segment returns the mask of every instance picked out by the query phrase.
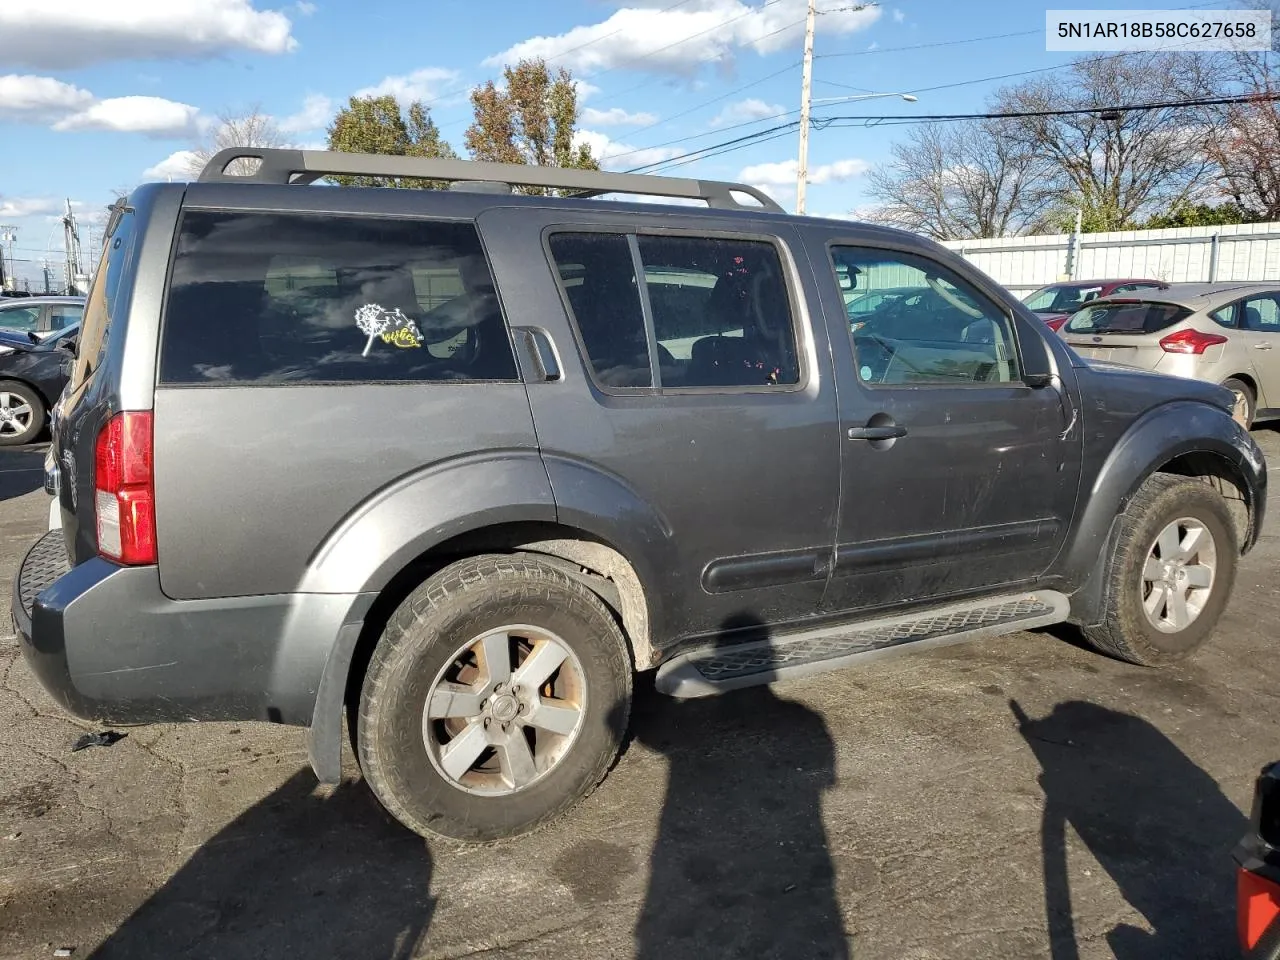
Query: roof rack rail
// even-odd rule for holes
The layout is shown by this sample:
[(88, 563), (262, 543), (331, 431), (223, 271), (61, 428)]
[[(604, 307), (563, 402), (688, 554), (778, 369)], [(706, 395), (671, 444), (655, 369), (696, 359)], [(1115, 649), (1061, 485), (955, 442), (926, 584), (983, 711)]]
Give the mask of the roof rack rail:
[[(453, 184), (484, 183), (489, 193), (495, 184), (544, 187), (576, 191), (576, 197), (590, 197), (611, 193), (703, 200), (711, 208), (783, 211), (780, 205), (757, 188), (737, 183), (599, 171), (446, 159), (286, 149), (227, 148), (213, 156), (199, 175), (198, 181), (279, 184), (309, 184), (328, 175), (412, 178), (446, 181)], [(232, 163), (243, 158), (261, 161), (255, 172), (243, 175), (226, 172)], [(741, 202), (734, 194), (749, 196), (759, 205)]]

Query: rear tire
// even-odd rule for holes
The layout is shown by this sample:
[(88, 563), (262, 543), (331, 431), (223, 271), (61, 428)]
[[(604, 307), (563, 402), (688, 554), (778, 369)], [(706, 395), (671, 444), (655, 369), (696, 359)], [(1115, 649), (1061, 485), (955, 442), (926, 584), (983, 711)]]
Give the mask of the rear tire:
[(45, 425), (46, 413), (44, 402), (36, 391), (25, 384), (14, 381), (0, 381), (0, 446), (17, 446), (26, 444), (36, 439)]
[(373, 792), (394, 818), (416, 833), (483, 843), (528, 832), (561, 816), (598, 786), (619, 752), (631, 708), (632, 670), (628, 647), (617, 622), (598, 596), (578, 581), (530, 554), (470, 557), (444, 569), (416, 588), (394, 613), (376, 647), (363, 682), (357, 735), (359, 764)]
[(1107, 568), (1108, 603), (1102, 626), (1084, 628), (1086, 639), (1099, 650), (1134, 664), (1153, 666), (1179, 662), (1198, 650), (1209, 638), (1229, 598), (1234, 581), (1239, 554), (1236, 530), (1224, 498), (1209, 485), (1190, 478), (1167, 474), (1152, 474), (1137, 492), (1123, 514), (1118, 541)]
[(1223, 382), (1222, 386), (1232, 391), (1236, 398), (1236, 405), (1233, 411), (1233, 417), (1247, 430), (1252, 429), (1256, 408), (1256, 399), (1253, 391), (1248, 384), (1241, 380), (1233, 377)]

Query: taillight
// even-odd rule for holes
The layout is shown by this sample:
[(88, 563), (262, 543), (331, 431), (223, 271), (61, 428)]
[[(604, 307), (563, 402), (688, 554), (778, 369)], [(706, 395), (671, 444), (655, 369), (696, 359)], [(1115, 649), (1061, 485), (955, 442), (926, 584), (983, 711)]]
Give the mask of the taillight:
[(1060, 317), (1055, 317), (1045, 320), (1046, 325), (1052, 330), (1056, 331), (1060, 330), (1070, 317), (1065, 316)]
[(1176, 333), (1171, 334), (1160, 340), (1159, 344), (1164, 351), (1170, 353), (1190, 355), (1202, 355), (1206, 349), (1211, 346), (1227, 343), (1228, 337), (1217, 334), (1205, 333), (1191, 329), (1185, 329)]
[(98, 552), (124, 565), (156, 564), (157, 554), (154, 501), (152, 412), (128, 412), (118, 413), (101, 429), (96, 441), (94, 478)]

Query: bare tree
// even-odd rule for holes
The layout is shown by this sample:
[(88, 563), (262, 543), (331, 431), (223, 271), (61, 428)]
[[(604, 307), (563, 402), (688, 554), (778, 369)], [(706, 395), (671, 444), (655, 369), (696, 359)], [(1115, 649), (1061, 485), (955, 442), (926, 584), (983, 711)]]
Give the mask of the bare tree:
[[(1260, 99), (1249, 103), (1235, 104), (1222, 108), (1217, 135), (1207, 139), (1205, 153), (1218, 168), (1218, 181), (1223, 191), (1240, 209), (1264, 220), (1280, 220), (1280, 109), (1275, 101)], [(1265, 54), (1241, 52), (1225, 58), (1224, 69), (1230, 82), (1242, 93), (1263, 97), (1280, 95), (1280, 73)]]
[(960, 239), (1032, 232), (1040, 226), (1053, 197), (1047, 187), (1051, 173), (1050, 165), (1038, 153), (1006, 135), (1002, 121), (989, 120), (948, 124), (932, 123), (913, 129), (906, 140), (893, 145), (891, 161), (874, 169), (869, 176), (871, 196), (882, 205), (871, 218), (941, 239)]
[[(193, 176), (199, 174), (211, 158), (221, 150), (232, 147), (277, 148), (294, 146), (279, 128), (274, 118), (262, 111), (260, 105), (254, 105), (246, 113), (234, 114), (229, 112), (220, 114), (217, 126), (212, 129), (206, 138), (193, 148), (188, 165), (189, 171)], [(258, 165), (256, 161), (241, 159), (233, 162), (227, 172), (237, 175), (249, 175), (256, 171)]]
[(1134, 225), (1142, 216), (1204, 198), (1212, 192), (1215, 169), (1205, 147), (1216, 135), (1210, 115), (1183, 107), (1119, 111), (1108, 109), (1126, 105), (1167, 102), (1205, 96), (1221, 88), (1221, 80), (1208, 59), (1195, 54), (1136, 53), (1119, 56), (1085, 58), (1074, 63), (1069, 71), (1004, 89), (995, 98), (995, 108), (1002, 112), (1029, 112), (1077, 109), (1091, 111), (1072, 115), (1019, 117), (1003, 121), (1003, 132), (1023, 149), (1036, 152), (1054, 165), (1050, 184), (1063, 208), (1081, 207), (1092, 229), (1122, 229)]

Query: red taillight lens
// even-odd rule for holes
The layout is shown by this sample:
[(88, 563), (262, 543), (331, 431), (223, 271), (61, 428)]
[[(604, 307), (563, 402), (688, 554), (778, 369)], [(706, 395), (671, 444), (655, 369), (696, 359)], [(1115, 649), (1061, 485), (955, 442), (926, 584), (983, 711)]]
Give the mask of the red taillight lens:
[(1178, 354), (1195, 355), (1203, 354), (1206, 349), (1211, 346), (1227, 343), (1229, 338), (1221, 335), (1205, 333), (1191, 329), (1186, 329), (1165, 337), (1158, 342), (1165, 352)]
[(1056, 331), (1060, 330), (1065, 324), (1069, 318), (1065, 316), (1049, 318), (1045, 322), (1046, 324), (1051, 330)]
[(1242, 948), (1246, 951), (1252, 950), (1269, 928), (1280, 919), (1280, 888), (1266, 879), (1242, 869), (1238, 873), (1237, 914), (1238, 933)]
[(148, 411), (136, 412), (117, 413), (101, 430), (96, 441), (94, 482), (98, 549), (100, 554), (127, 565), (155, 564), (157, 557), (154, 503), (152, 414)]

